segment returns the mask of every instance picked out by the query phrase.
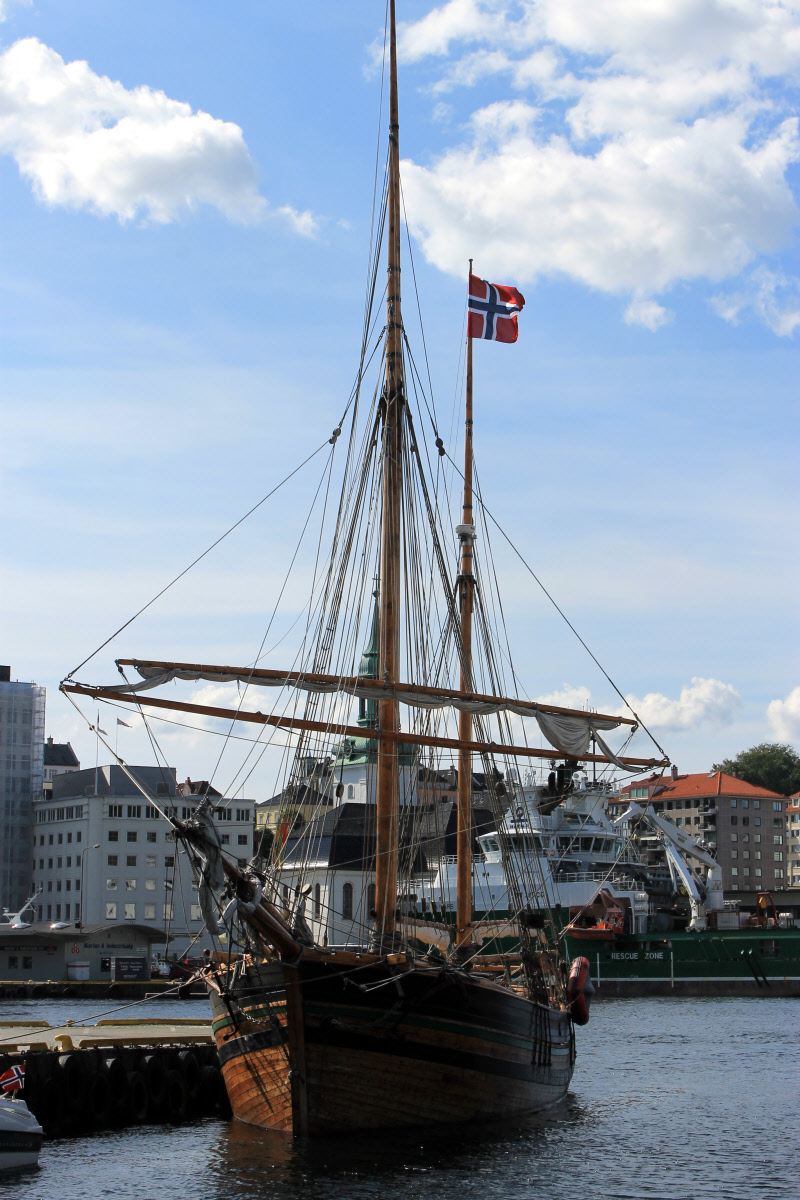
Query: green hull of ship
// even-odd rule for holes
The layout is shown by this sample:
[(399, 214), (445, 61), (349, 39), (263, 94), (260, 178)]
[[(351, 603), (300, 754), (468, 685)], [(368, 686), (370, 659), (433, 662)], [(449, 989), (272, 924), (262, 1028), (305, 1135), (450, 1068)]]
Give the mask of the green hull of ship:
[(712, 930), (696, 933), (682, 931), (665, 934), (626, 934), (605, 943), (568, 936), (563, 938), (568, 960), (582, 955), (590, 961), (593, 985), (613, 994), (664, 993), (675, 991), (684, 994), (751, 994), (755, 992), (800, 995), (800, 929), (742, 929), (738, 930)]

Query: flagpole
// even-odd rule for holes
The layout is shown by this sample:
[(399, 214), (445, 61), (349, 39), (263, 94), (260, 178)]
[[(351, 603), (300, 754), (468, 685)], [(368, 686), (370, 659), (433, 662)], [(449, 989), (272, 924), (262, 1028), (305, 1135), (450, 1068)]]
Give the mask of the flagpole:
[[(465, 412), (464, 481), (461, 525), (458, 530), (461, 546), (459, 593), (461, 613), (461, 663), (460, 686), (462, 692), (472, 692), (472, 617), (474, 580), (473, 571), (473, 411), (472, 340), (467, 315), (467, 358)], [(471, 938), (472, 908), (472, 808), (471, 797), (472, 753), (462, 748), (459, 752), (457, 833), (457, 891), (456, 934), (457, 946), (463, 953), (468, 951)], [(472, 739), (472, 715), (462, 710), (459, 714), (459, 741), (468, 742)], [(469, 274), (472, 275), (473, 260), (469, 259)]]

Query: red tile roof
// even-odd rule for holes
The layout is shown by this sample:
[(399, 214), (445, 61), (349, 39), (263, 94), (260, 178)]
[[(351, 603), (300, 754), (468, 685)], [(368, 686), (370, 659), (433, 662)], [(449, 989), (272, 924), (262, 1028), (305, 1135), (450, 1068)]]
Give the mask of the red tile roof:
[(723, 795), (773, 799), (784, 799), (781, 794), (750, 784), (731, 775), (721, 772), (680, 775), (675, 781), (668, 774), (664, 778), (664, 784), (652, 794), (660, 799), (665, 798), (676, 799)]

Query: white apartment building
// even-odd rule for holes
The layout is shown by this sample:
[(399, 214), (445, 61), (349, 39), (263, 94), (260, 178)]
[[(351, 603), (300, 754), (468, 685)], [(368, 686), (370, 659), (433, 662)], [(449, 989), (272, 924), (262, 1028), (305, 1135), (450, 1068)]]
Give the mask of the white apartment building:
[[(147, 803), (118, 765), (108, 765), (55, 776), (52, 795), (34, 804), (33, 825), (33, 875), (37, 921), (92, 925), (128, 922), (162, 927), (170, 953), (185, 954), (190, 944), (194, 955), (211, 943), (204, 929), (190, 860), (155, 807)], [(206, 785), (187, 783), (176, 786), (175, 769), (137, 766), (129, 768), (164, 808), (187, 820), (202, 801)], [(223, 847), (244, 866), (252, 855), (254, 803), (247, 800), (227, 801), (211, 789)]]

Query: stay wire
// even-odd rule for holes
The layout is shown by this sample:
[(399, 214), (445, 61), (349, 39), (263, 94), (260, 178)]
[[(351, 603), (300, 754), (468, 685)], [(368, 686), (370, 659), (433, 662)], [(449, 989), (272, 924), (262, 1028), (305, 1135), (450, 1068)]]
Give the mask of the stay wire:
[[(588, 645), (541, 580), (532, 569), (518, 548), (485, 504), (479, 491), (476, 487), (475, 495), (483, 511), (487, 515), (523, 565), (591, 658), (613, 689), (636, 720), (639, 727), (647, 733), (653, 743), (665, 758), (669, 757), (651, 731), (636, 712)], [(447, 456), (456, 472), (463, 477), (463, 473), (448, 453)]]
[(331, 442), (327, 439), (278, 484), (232, 525), (175, 577), (103, 642), (86, 658), (68, 673), (65, 679), (69, 680), (122, 632), (129, 626), (245, 521)]

